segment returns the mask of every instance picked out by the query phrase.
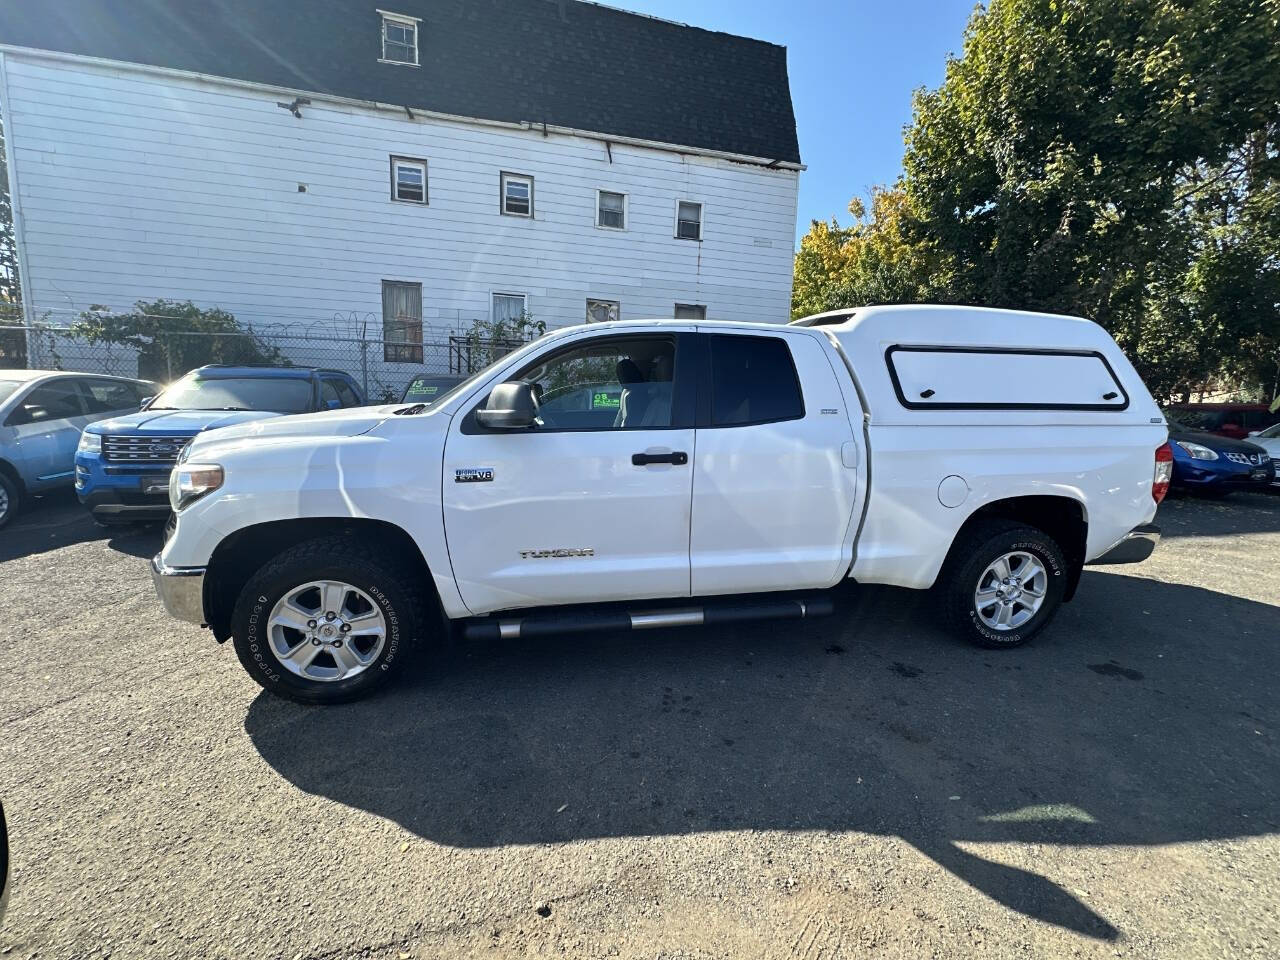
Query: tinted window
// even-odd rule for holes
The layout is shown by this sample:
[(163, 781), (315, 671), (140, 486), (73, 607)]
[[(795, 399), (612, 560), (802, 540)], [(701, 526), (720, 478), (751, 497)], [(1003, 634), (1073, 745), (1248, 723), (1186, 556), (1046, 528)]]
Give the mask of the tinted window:
[(85, 388), (85, 400), (90, 414), (127, 410), (139, 407), (142, 398), (137, 388), (129, 382), (91, 379), (81, 381)]
[(801, 418), (804, 414), (802, 395), (789, 348), (781, 338), (714, 335), (710, 337), (712, 379), (712, 425), (717, 426), (736, 426)]
[(151, 410), (176, 409), (195, 410), (245, 410), (287, 413), (302, 413), (312, 409), (313, 386), (310, 379), (253, 377), (235, 378), (201, 378), (193, 373), (184, 377), (163, 392), (151, 406)]
[(321, 404), (322, 408), (331, 409), (335, 409), (342, 406), (342, 402), (337, 390), (336, 381), (329, 379), (324, 379), (321, 384)]
[(9, 422), (16, 424), (31, 423), (39, 423), (76, 417), (84, 414), (79, 392), (74, 381), (66, 380), (40, 386), (31, 391), (14, 410)]
[(335, 383), (336, 389), (344, 407), (355, 407), (361, 405), (361, 401), (359, 396), (348, 382), (344, 380), (337, 380)]

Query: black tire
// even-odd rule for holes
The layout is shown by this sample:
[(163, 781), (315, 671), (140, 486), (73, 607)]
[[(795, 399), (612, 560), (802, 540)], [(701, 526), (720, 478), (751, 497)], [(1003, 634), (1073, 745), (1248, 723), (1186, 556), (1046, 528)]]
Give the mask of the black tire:
[[(1005, 649), (1023, 645), (1048, 624), (1061, 604), (1066, 584), (1068, 567), (1061, 547), (1042, 530), (1013, 521), (993, 518), (973, 524), (954, 544), (938, 581), (937, 590), (944, 622), (953, 633), (979, 646), (994, 649)], [(1039, 559), (1045, 570), (1047, 583), (1043, 600), (1031, 618), (1016, 628), (997, 630), (984, 623), (976, 608), (975, 595), (980, 579), (989, 566), (1004, 554), (1023, 551)]]
[[(424, 642), (421, 632), (437, 621), (427, 616), (424, 590), (393, 565), (349, 536), (330, 536), (307, 541), (277, 555), (251, 576), (236, 601), (231, 620), (233, 643), (242, 666), (261, 687), (278, 696), (304, 704), (336, 704), (364, 698), (403, 674)], [(382, 650), (368, 666), (351, 678), (323, 681), (300, 676), (286, 668), (268, 645), (267, 622), (274, 607), (289, 591), (316, 580), (331, 580), (349, 584), (366, 593), (382, 613), (388, 630)]]
[(0, 498), (0, 503), (5, 504), (0, 509), (0, 528), (5, 527), (21, 508), (23, 499), (21, 487), (2, 471), (0, 471), (0, 490), (4, 494)]

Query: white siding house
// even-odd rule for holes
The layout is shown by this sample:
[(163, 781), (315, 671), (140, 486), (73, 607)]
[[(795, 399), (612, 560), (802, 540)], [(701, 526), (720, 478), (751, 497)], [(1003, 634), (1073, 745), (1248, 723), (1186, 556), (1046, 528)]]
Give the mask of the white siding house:
[(709, 146), (688, 147), (675, 130), (669, 144), (642, 137), (524, 121), (471, 117), (163, 66), (13, 45), (0, 46), (0, 108), (5, 128), (25, 305), (30, 318), (65, 324), (94, 304), (124, 311), (140, 300), (174, 299), (221, 307), (256, 328), (403, 338), (406, 315), (429, 343), (482, 319), (525, 310), (550, 328), (613, 316), (636, 318), (705, 311), (706, 317), (785, 322), (789, 314), (799, 159), (757, 157)]

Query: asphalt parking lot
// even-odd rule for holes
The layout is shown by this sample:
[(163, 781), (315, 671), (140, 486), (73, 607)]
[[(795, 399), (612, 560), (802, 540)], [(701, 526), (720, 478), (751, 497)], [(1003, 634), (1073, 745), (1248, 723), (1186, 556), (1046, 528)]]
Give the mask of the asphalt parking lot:
[(1167, 540), (1145, 565), (1086, 572), (1078, 599), (1027, 649), (993, 654), (956, 643), (934, 626), (927, 596), (881, 587), (842, 590), (836, 618), (808, 623), (467, 647), (372, 702), (308, 709), (261, 695), (226, 647), (163, 616), (152, 595), (146, 560), (159, 546), (157, 529), (105, 536), (68, 497), (47, 498), (0, 534), (0, 794), (10, 818), (17, 884), (0, 936), (3, 957), (389, 957), (922, 957), (993, 956), (1272, 957), (1280, 953), (1280, 704), (1280, 496), (1240, 495), (1221, 502), (1175, 499), (1160, 510)]

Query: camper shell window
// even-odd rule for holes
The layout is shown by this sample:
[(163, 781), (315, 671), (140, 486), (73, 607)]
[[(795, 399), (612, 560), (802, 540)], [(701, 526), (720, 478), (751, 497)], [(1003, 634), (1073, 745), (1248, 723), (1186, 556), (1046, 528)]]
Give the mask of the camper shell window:
[(899, 403), (911, 410), (1126, 410), (1130, 398), (1106, 358), (1100, 352), (1038, 349), (894, 345), (885, 352), (886, 362)]

